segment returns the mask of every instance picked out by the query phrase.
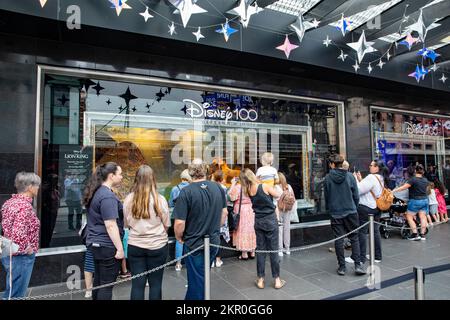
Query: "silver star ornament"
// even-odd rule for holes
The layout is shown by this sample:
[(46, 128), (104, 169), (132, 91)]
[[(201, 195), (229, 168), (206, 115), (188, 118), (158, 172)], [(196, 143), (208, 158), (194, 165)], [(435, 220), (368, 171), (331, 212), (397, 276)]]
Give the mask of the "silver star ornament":
[(365, 55), (365, 54), (378, 51), (371, 46), (375, 43), (366, 41), (365, 32), (363, 29), (362, 35), (357, 42), (349, 43), (347, 43), (347, 45), (357, 52), (358, 60), (359, 63), (361, 63)]
[(230, 11), (230, 12), (235, 13), (240, 16), (240, 21), (245, 29), (246, 28), (247, 28), (250, 21), (251, 16), (260, 12), (264, 10), (260, 8), (257, 5), (253, 6), (250, 5), (248, 0), (240, 0), (240, 1), (239, 5), (231, 10)]

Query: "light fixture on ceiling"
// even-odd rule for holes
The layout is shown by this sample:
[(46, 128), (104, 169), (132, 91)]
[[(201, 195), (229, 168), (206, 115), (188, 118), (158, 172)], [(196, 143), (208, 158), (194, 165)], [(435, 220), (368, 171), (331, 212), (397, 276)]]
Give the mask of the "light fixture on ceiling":
[(295, 16), (298, 16), (307, 12), (316, 5), (323, 0), (279, 0), (270, 5), (265, 8), (268, 9)]
[[(365, 23), (375, 18), (385, 11), (389, 9), (397, 4), (403, 0), (391, 0), (378, 5), (369, 7), (367, 10), (360, 12), (346, 18), (352, 22), (348, 28), (349, 32), (359, 27)], [(330, 24), (331, 26), (338, 27), (339, 25), (339, 20)]]

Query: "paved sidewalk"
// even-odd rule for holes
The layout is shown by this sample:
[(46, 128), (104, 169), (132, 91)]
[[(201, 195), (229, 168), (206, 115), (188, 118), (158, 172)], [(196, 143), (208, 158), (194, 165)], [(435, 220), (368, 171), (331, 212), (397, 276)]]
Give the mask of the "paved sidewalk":
[[(266, 289), (262, 290), (256, 288), (254, 281), (256, 277), (256, 260), (240, 261), (235, 258), (224, 259), (224, 265), (220, 268), (213, 268), (211, 276), (211, 298), (225, 300), (311, 300), (322, 299), (359, 288), (364, 287), (368, 276), (355, 276), (353, 270), (353, 265), (347, 265), (347, 276), (340, 276), (336, 274), (336, 258), (334, 253), (328, 250), (334, 245), (328, 245), (314, 249), (293, 253), (289, 256), (285, 255), (281, 260), (281, 277), (287, 281), (286, 286), (279, 290), (274, 290), (271, 277), (270, 265), (266, 259)], [(382, 239), (383, 255), (383, 262), (375, 264), (381, 268), (381, 281), (411, 273), (414, 265), (429, 267), (450, 263), (450, 224), (442, 224), (432, 228), (426, 241), (409, 241), (401, 239), (399, 234), (394, 231), (390, 239)], [(174, 268), (170, 267), (165, 269), (163, 285), (163, 299), (167, 300), (184, 299), (187, 284), (185, 268), (180, 272), (176, 272)], [(414, 285), (412, 280), (355, 298), (366, 300), (414, 300)], [(426, 276), (425, 291), (426, 299), (450, 299), (450, 270)], [(31, 296), (68, 291), (66, 284), (58, 284), (31, 288), (29, 294)], [(113, 298), (117, 300), (128, 300), (130, 292), (130, 283), (114, 286)], [(79, 294), (57, 298), (62, 299), (84, 300), (84, 295)], [(350, 255), (350, 251), (346, 251), (346, 255)]]

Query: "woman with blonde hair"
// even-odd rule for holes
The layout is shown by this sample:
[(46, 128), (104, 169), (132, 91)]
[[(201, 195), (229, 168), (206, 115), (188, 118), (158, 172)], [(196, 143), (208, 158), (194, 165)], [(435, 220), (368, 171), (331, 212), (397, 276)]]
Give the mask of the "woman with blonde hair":
[[(257, 240), (257, 250), (278, 250), (278, 223), (275, 211), (276, 208), (273, 202), (273, 197), (277, 198), (282, 195), (268, 184), (263, 184), (259, 183), (254, 173), (249, 169), (245, 169), (241, 182), (242, 186), (251, 199), (253, 211), (255, 212), (255, 229)], [(274, 280), (274, 285), (275, 289), (279, 289), (283, 287), (286, 282), (280, 279), (280, 268), (278, 254), (275, 252), (270, 254), (272, 273)], [(256, 286), (261, 289), (264, 289), (265, 265), (266, 254), (257, 253), (257, 275)]]
[[(168, 255), (168, 236), (167, 231), (170, 225), (170, 219), (168, 205), (164, 197), (157, 192), (157, 187), (154, 172), (148, 165), (142, 165), (137, 171), (131, 193), (124, 199), (124, 218), (125, 226), (129, 228), (128, 251), (128, 258), (130, 266), (130, 270), (133, 276), (152, 269), (165, 263)], [(164, 269), (162, 269), (144, 276), (132, 280), (131, 300), (144, 300), (145, 289), (147, 280), (150, 286), (149, 295), (149, 300), (162, 300), (162, 282)]]
[[(283, 250), (283, 245), (284, 243), (284, 252), (288, 255), (290, 255), (290, 221), (291, 215), (297, 215), (297, 203), (294, 192), (292, 188), (287, 182), (285, 175), (280, 172), (278, 173), (279, 179), (279, 183), (274, 186), (281, 195), (277, 203), (277, 208), (279, 212), (279, 218), (281, 225), (279, 232), (279, 248)], [(283, 256), (283, 252), (281, 250), (278, 255)]]

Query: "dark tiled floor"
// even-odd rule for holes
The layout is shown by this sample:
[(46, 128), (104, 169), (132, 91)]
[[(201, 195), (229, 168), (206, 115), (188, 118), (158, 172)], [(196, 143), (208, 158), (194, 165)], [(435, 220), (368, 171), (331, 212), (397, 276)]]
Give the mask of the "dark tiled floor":
[[(280, 290), (274, 290), (270, 266), (267, 258), (266, 265), (266, 288), (262, 290), (255, 287), (254, 281), (256, 277), (256, 260), (239, 261), (235, 258), (224, 259), (224, 265), (220, 268), (213, 268), (211, 276), (211, 299), (234, 300), (246, 300), (250, 299), (267, 300), (313, 300), (322, 299), (366, 286), (367, 277), (354, 275), (352, 266), (348, 266), (346, 276), (337, 276), (336, 271), (336, 256), (328, 249), (334, 245), (326, 245), (306, 251), (294, 252), (289, 256), (281, 257), (281, 277), (287, 281), (287, 285)], [(425, 267), (435, 266), (450, 263), (450, 223), (433, 227), (426, 241), (413, 242), (401, 239), (398, 235), (394, 235), (389, 239), (382, 239), (383, 251), (383, 261), (376, 265), (380, 267), (381, 273), (381, 280), (387, 280), (412, 272), (413, 266), (418, 265)], [(412, 280), (353, 298), (357, 300), (409, 300), (414, 299), (414, 285)], [(172, 267), (165, 270), (163, 288), (163, 300), (184, 299), (187, 284), (186, 277), (186, 271), (176, 272)], [(425, 295), (427, 299), (450, 299), (450, 270), (426, 276)], [(30, 288), (29, 295), (33, 296), (50, 293), (55, 293), (67, 291), (67, 286), (63, 284)], [(113, 295), (116, 300), (128, 300), (130, 292), (130, 283), (115, 286)], [(61, 297), (54, 299), (84, 299), (83, 293)], [(346, 251), (346, 255), (350, 255), (350, 251)]]

